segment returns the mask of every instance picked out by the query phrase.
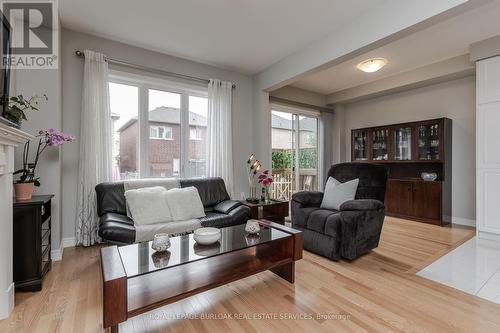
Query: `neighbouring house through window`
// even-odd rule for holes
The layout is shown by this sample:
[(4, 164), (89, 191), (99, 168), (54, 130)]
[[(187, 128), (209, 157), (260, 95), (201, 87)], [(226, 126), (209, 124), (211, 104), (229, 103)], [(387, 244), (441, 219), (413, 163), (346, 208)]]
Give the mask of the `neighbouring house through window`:
[(207, 122), (207, 89), (203, 87), (182, 85), (167, 81), (117, 72), (113, 72), (110, 78), (109, 86), (110, 92), (110, 103), (114, 127), (113, 132), (113, 155), (114, 159), (113, 174), (113, 180), (150, 177), (193, 177), (206, 175), (206, 163), (207, 155), (206, 144)]
[(203, 128), (197, 127), (190, 127), (190, 139), (193, 140), (201, 140), (202, 138), (202, 134)]
[(172, 127), (158, 126), (156, 126), (150, 125), (150, 139), (156, 139), (173, 140)]

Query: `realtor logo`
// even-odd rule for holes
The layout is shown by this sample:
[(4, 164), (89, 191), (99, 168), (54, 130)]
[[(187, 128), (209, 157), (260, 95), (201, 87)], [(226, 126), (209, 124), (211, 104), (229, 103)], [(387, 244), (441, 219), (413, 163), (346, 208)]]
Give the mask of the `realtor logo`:
[(57, 26), (57, 3), (54, 1), (24, 1), (2, 0), (1, 3), (3, 25), (2, 34), (2, 56), (1, 63), (2, 67), (9, 66), (13, 68), (24, 69), (55, 69), (58, 65), (58, 60), (57, 53), (58, 49)]

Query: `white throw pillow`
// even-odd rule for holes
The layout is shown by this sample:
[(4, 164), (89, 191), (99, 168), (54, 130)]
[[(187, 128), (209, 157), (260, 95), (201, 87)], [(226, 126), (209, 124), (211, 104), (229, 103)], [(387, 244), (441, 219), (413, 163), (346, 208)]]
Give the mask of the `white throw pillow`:
[(155, 187), (149, 187), (125, 191), (126, 204), (134, 221), (134, 224), (141, 225), (152, 224), (172, 221), (172, 215), (165, 199), (165, 193), (167, 192), (165, 188), (160, 186)]
[(328, 209), (339, 210), (341, 205), (345, 202), (350, 200), (354, 200), (359, 182), (359, 179), (355, 179), (344, 183), (342, 183), (330, 176), (326, 184), (323, 199), (320, 208), (324, 209)]
[(174, 221), (181, 221), (199, 218), (204, 217), (205, 215), (203, 204), (199, 195), (198, 190), (194, 187), (189, 187), (185, 188), (176, 188), (166, 191), (165, 196), (167, 201)]

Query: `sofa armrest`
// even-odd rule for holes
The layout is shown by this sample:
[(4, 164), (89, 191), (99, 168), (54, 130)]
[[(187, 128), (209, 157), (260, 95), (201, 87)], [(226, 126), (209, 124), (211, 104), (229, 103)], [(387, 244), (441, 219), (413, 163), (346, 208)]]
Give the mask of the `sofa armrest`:
[(228, 214), (233, 210), (238, 207), (242, 205), (242, 203), (238, 201), (234, 200), (225, 200), (214, 206), (214, 211), (225, 214)]
[(354, 200), (344, 203), (340, 208), (340, 250), (341, 256), (349, 260), (352, 260), (377, 247), (379, 242), (380, 237), (385, 216), (385, 207), (380, 201), (374, 200)]
[(314, 191), (301, 191), (301, 192), (294, 193), (292, 197), (292, 201), (293, 201), (300, 204), (301, 206), (318, 207), (320, 206), (323, 199), (323, 194), (322, 192)]
[(130, 244), (135, 242), (136, 231), (133, 220), (128, 217), (128, 216), (116, 213), (106, 213), (100, 217), (100, 220), (98, 233), (101, 238), (106, 241), (111, 243), (118, 244)]
[(372, 199), (360, 199), (356, 200), (350, 200), (343, 203), (340, 207), (340, 211), (360, 211), (377, 210), (382, 209), (385, 207), (383, 203), (381, 201)]

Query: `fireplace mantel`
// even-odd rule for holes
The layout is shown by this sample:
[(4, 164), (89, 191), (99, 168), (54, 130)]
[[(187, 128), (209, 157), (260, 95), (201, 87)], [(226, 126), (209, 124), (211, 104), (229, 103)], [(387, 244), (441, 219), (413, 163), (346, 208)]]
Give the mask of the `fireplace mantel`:
[(3, 253), (0, 257), (0, 320), (8, 317), (14, 306), (13, 264), (12, 253), (12, 207), (13, 191), (12, 186), (13, 182), (14, 160), (14, 148), (34, 138), (33, 136), (20, 130), (12, 128), (0, 123), (0, 218), (0, 253)]

